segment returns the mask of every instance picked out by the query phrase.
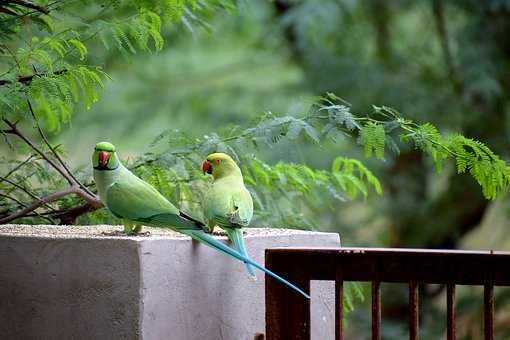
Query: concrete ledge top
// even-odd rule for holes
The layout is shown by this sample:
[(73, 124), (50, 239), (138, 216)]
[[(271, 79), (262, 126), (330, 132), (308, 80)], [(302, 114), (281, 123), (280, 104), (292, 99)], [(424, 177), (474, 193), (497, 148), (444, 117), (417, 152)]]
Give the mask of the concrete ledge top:
[[(133, 236), (116, 235), (112, 233), (122, 231), (123, 227), (119, 225), (91, 225), (87, 226), (52, 225), (33, 225), (11, 224), (0, 225), (0, 237), (48, 238), (57, 239), (68, 239), (72, 238), (87, 239), (95, 239), (99, 238), (110, 239), (127, 239), (140, 241), (146, 239), (190, 239), (186, 235), (168, 229), (143, 226), (142, 232), (148, 232), (150, 233)], [(278, 236), (305, 235), (313, 235), (338, 234), (312, 231), (277, 228), (243, 228), (245, 238), (262, 238)], [(226, 239), (226, 236), (214, 236), (220, 239)]]

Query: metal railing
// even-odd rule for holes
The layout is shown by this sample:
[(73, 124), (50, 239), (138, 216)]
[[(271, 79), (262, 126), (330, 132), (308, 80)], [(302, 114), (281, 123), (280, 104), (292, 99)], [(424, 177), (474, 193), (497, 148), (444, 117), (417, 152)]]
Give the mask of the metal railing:
[[(267, 268), (280, 274), (308, 292), (310, 291), (310, 280), (335, 280), (335, 340), (343, 340), (343, 282), (348, 281), (371, 282), (372, 296), (372, 339), (381, 339), (381, 282), (396, 283), (407, 283), (409, 287), (409, 331), (410, 339), (415, 340), (419, 339), (419, 299), (418, 288), (420, 284), (444, 284), (447, 288), (447, 340), (455, 340), (455, 285), (477, 285), (484, 286), (484, 329), (485, 339), (494, 340), (494, 286), (510, 286), (510, 252), (433, 250), (415, 249), (367, 248), (274, 248), (266, 250), (265, 264)], [(266, 276), (266, 339), (271, 340), (301, 340), (310, 339), (310, 301), (271, 278)]]

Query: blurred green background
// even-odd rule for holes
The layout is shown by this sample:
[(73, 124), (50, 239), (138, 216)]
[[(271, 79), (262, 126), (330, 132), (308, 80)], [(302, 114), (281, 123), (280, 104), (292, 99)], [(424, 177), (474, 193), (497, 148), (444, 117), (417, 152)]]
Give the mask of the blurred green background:
[[(108, 140), (117, 145), (123, 158), (135, 158), (154, 150), (149, 145), (157, 135), (169, 129), (177, 129), (197, 137), (224, 130), (232, 124), (248, 127), (266, 111), (295, 115), (305, 113), (314, 97), (330, 91), (351, 103), (353, 113), (368, 113), (373, 105), (388, 105), (417, 121), (434, 123), (443, 131), (458, 131), (484, 142), (507, 161), (509, 157), (508, 117), (510, 94), (510, 0), (469, 1), (297, 0), (241, 1), (233, 11), (214, 11), (204, 27), (190, 26), (186, 21), (162, 27), (166, 45), (160, 53), (138, 53), (128, 57), (113, 50), (107, 51), (95, 45), (89, 46), (89, 63), (101, 65), (111, 77), (99, 101), (88, 110), (79, 108), (68, 126), (51, 139), (63, 144), (73, 166), (88, 166), (91, 148), (97, 141)], [(383, 161), (363, 160), (382, 182), (384, 196), (345, 202), (326, 202), (312, 211), (315, 229), (340, 232), (344, 246), (366, 246), (489, 249), (510, 249), (510, 239), (507, 232), (510, 202), (506, 196), (489, 203), (482, 195), (479, 187), (468, 175), (455, 175), (453, 163), (437, 175), (430, 160), (412, 148), (404, 148), (398, 156), (387, 155)], [(363, 153), (356, 140), (345, 139), (318, 147), (306, 142), (284, 142), (260, 152), (259, 156), (271, 165), (280, 160), (304, 163), (316, 169), (328, 169), (334, 157), (345, 156), (363, 159)], [(481, 339), (482, 295), (480, 291), (468, 288), (459, 290), (458, 338), (463, 339)], [(388, 288), (383, 297), (384, 339), (406, 338), (406, 291)], [(444, 291), (425, 286), (424, 292), (426, 317), (422, 320), (425, 339), (445, 338)], [(369, 305), (360, 305), (350, 316), (347, 339), (368, 339)], [(510, 337), (510, 314), (506, 304), (510, 296), (506, 290), (498, 291), (496, 328), (501, 339)], [(463, 313), (465, 307), (470, 307), (470, 313)]]
[[(246, 126), (265, 111), (296, 114), (306, 110), (312, 97), (330, 91), (350, 102), (355, 113), (369, 112), (372, 104), (392, 106), (412, 118), (437, 124), (444, 131), (462, 131), (466, 136), (480, 139), (504, 157), (509, 157), (508, 123), (510, 75), (510, 2), (503, 1), (416, 1), (243, 1), (235, 13), (216, 13), (209, 22), (211, 30), (197, 29), (190, 31), (183, 24), (165, 28), (166, 45), (162, 53), (136, 55), (128, 60), (115, 54), (100, 57), (112, 78), (99, 102), (88, 111), (79, 113), (61, 137), (75, 164), (88, 162), (89, 146), (100, 140), (106, 139), (122, 146), (122, 156), (138, 155), (149, 150), (148, 145), (155, 135), (166, 129), (178, 129), (197, 136), (220, 130), (231, 123)], [(366, 162), (382, 181), (385, 196), (337, 204), (337, 209), (316, 211), (317, 229), (339, 231), (345, 246), (407, 246), (480, 249), (509, 249), (508, 228), (509, 200), (503, 197), (494, 202), (486, 201), (471, 178), (454, 175), (451, 167), (436, 175), (429, 161), (413, 150), (404, 150), (398, 158), (387, 157), (383, 162), (370, 160)], [(307, 144), (280, 145), (265, 154), (263, 159), (271, 163), (281, 160), (303, 162), (317, 168), (328, 168), (333, 158), (341, 154), (362, 159), (360, 147), (348, 140), (316, 149)], [(481, 338), (482, 293), (467, 288), (459, 290), (460, 312), (458, 333), (461, 340)], [(388, 289), (383, 298), (384, 339), (406, 338), (406, 290)], [(437, 339), (445, 336), (444, 292), (437, 294), (431, 288), (425, 290), (429, 302), (424, 307), (428, 315), (423, 321), (423, 339)], [(369, 309), (360, 305), (351, 316), (348, 339), (368, 338)], [(508, 292), (501, 292), (497, 298), (499, 311), (497, 326), (503, 339), (509, 335)], [(462, 315), (463, 306), (475, 306), (475, 312)]]

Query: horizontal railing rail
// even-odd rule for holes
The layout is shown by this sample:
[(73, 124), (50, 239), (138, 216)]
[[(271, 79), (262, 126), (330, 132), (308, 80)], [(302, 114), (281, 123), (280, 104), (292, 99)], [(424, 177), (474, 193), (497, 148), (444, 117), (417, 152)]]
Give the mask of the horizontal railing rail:
[[(266, 250), (266, 268), (281, 274), (308, 292), (310, 288), (310, 280), (335, 280), (335, 340), (343, 340), (343, 282), (348, 281), (372, 282), (372, 339), (381, 339), (381, 299), (380, 282), (407, 283), (409, 287), (409, 331), (410, 339), (415, 340), (419, 339), (419, 297), (418, 290), (420, 284), (445, 284), (447, 288), (447, 340), (455, 340), (455, 285), (477, 285), (484, 286), (484, 329), (485, 339), (494, 339), (494, 286), (510, 286), (510, 252), (408, 249), (374, 248), (275, 248)], [(301, 340), (310, 339), (310, 301), (283, 286), (270, 277), (266, 277), (266, 337), (270, 340)]]

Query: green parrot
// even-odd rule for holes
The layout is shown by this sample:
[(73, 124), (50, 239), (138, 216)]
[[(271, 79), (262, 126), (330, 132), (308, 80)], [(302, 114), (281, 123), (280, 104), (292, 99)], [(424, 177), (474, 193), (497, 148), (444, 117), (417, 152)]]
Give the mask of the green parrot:
[(101, 142), (96, 144), (92, 159), (94, 171), (94, 179), (102, 202), (115, 216), (122, 219), (125, 224), (124, 231), (129, 234), (136, 233), (141, 230), (142, 225), (147, 225), (166, 228), (182, 233), (221, 252), (241, 261), (247, 263), (271, 276), (310, 299), (309, 295), (296, 286), (209, 235), (203, 231), (204, 224), (192, 218), (181, 212), (152, 186), (139, 178), (122, 165), (117, 155), (115, 146), (107, 142)]
[[(242, 227), (248, 226), (253, 216), (253, 201), (250, 193), (245, 187), (242, 174), (240, 169), (232, 158), (226, 154), (222, 153), (214, 153), (207, 156), (206, 160), (202, 163), (202, 171), (212, 175), (214, 180), (204, 198), (204, 215), (207, 220), (207, 231), (211, 233), (216, 225), (225, 230), (235, 249), (245, 256), (249, 258), (243, 237)], [(247, 271), (252, 278), (256, 279), (253, 267), (246, 263)]]

